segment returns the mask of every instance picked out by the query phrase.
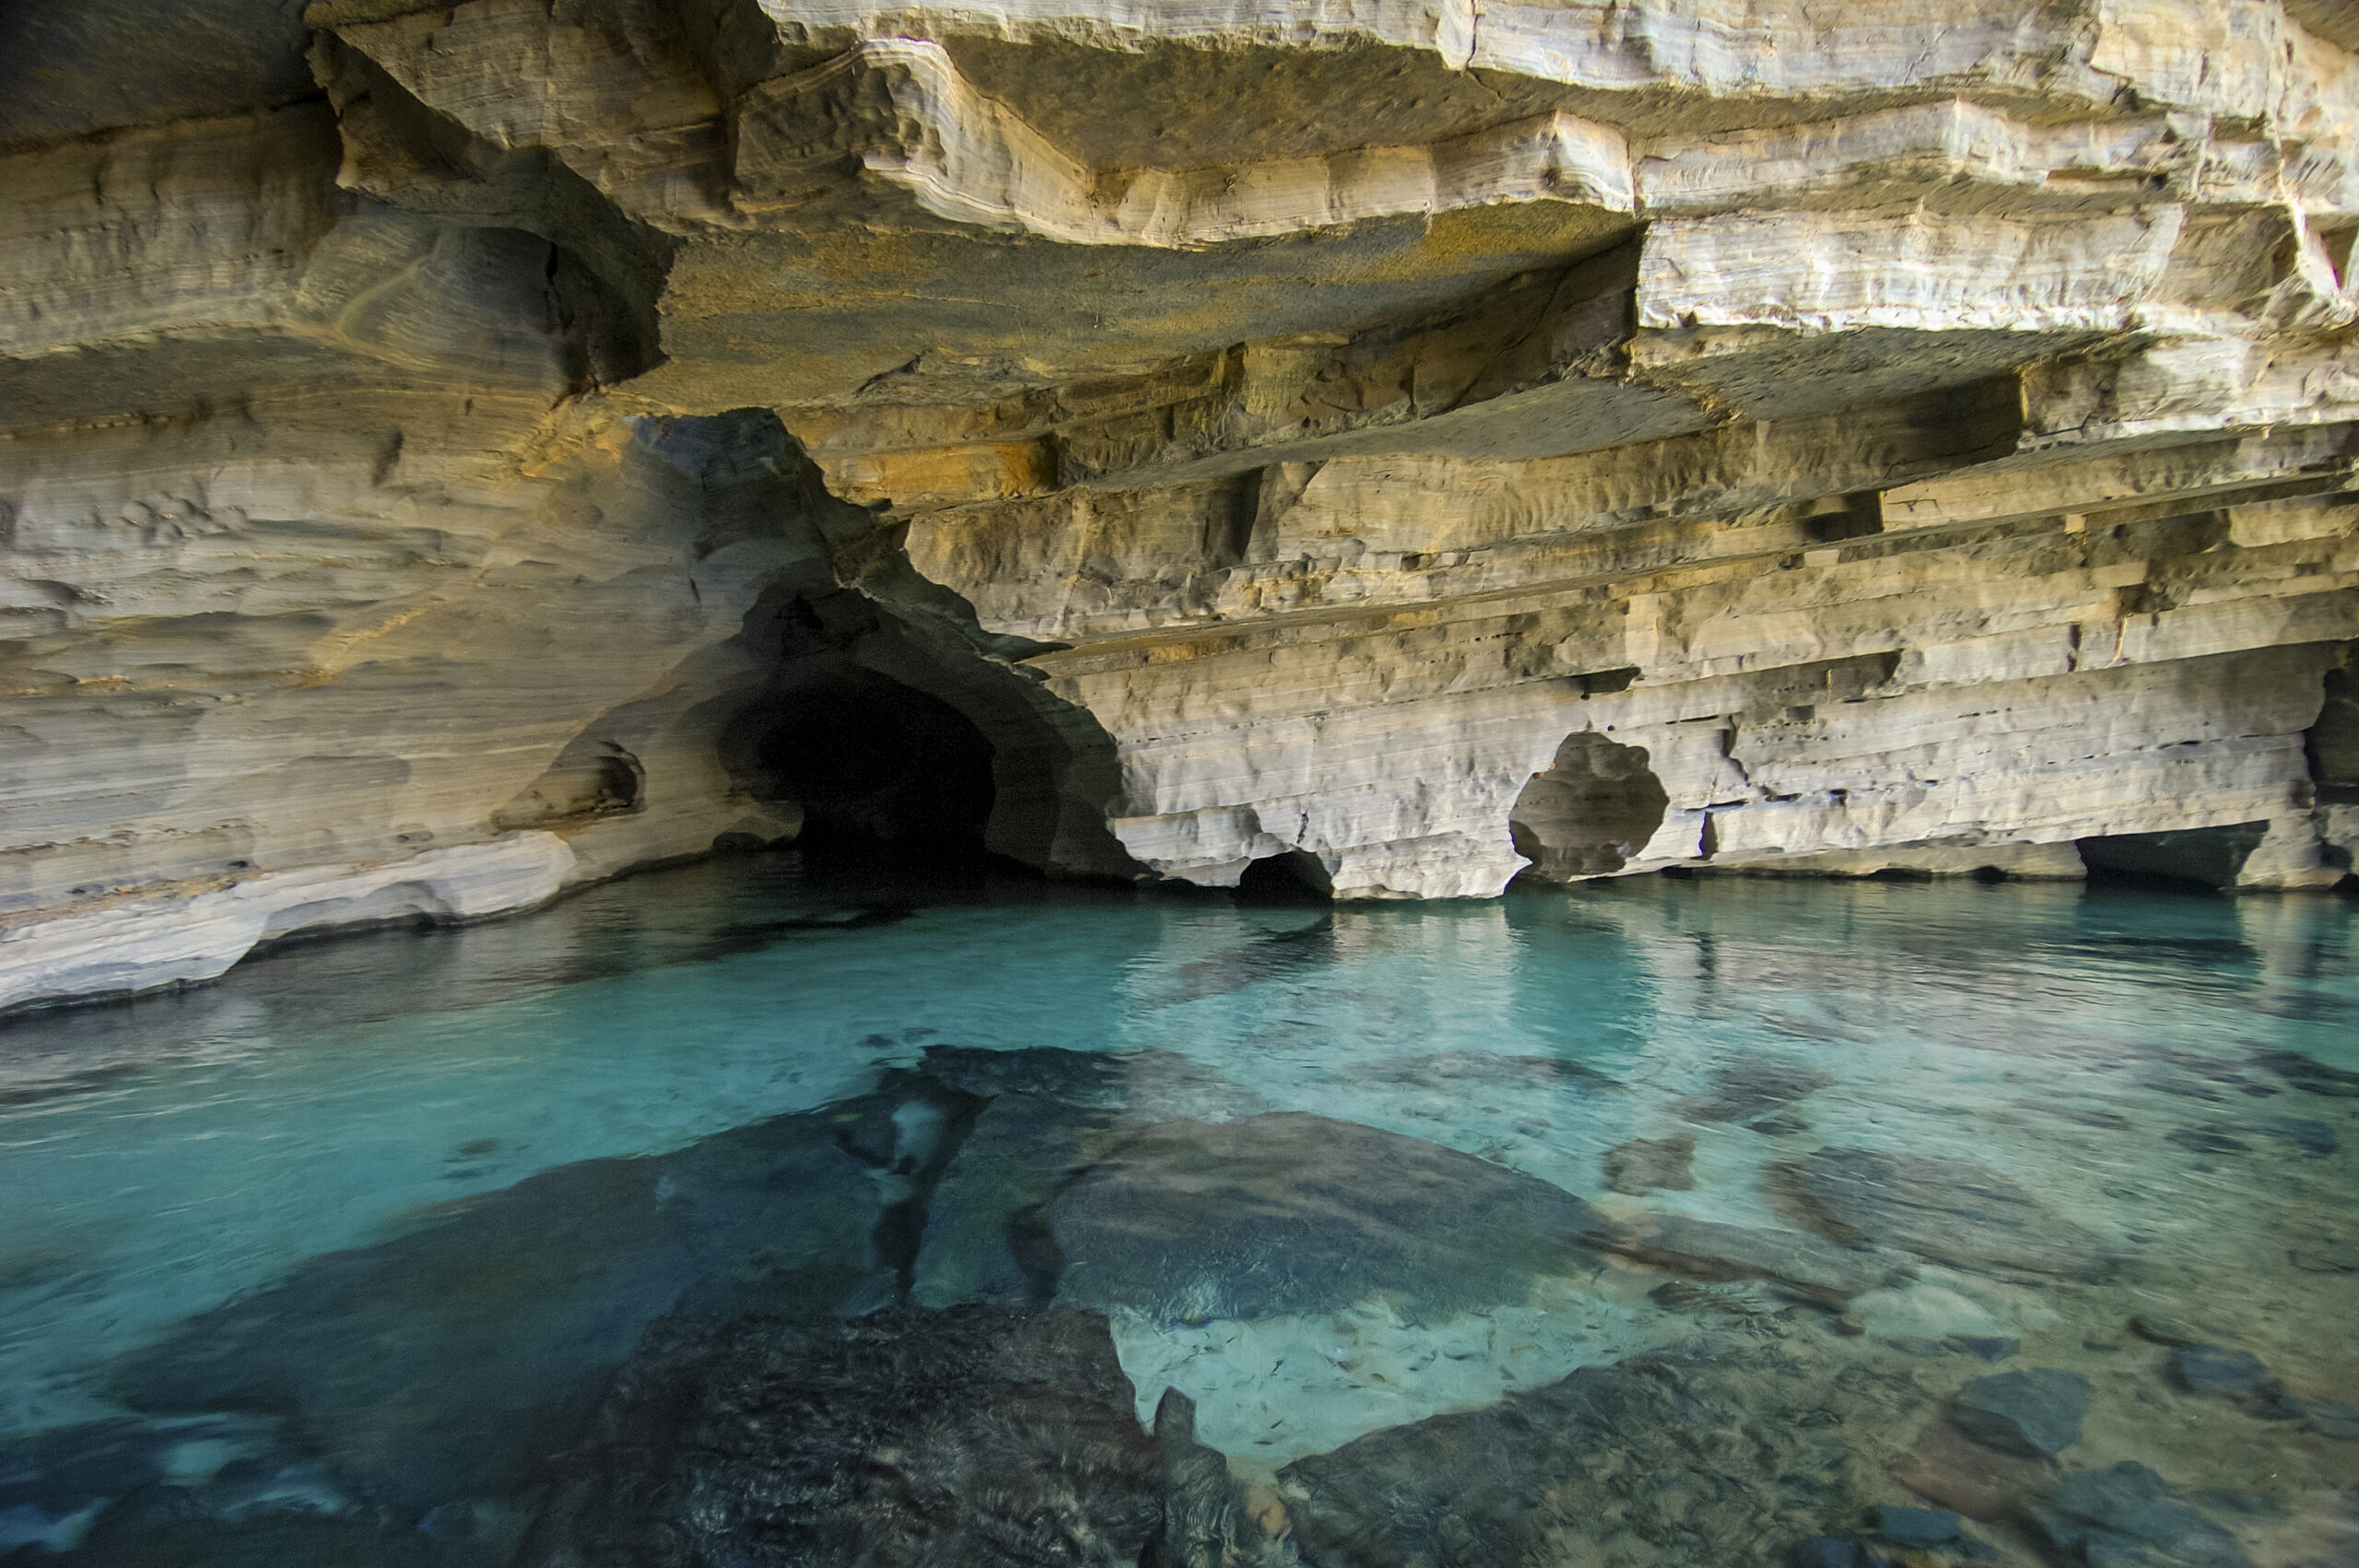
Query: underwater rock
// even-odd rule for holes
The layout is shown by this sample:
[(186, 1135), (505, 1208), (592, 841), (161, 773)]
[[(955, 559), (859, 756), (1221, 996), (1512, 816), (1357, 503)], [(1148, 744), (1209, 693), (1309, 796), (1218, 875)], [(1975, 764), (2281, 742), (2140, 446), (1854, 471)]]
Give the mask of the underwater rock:
[(2294, 1398), (2283, 1401), (2289, 1413), (2301, 1422), (2304, 1430), (2338, 1441), (2359, 1443), (2359, 1408), (2341, 1400), (2321, 1398)]
[(1891, 1475), (1913, 1492), (1970, 1518), (1988, 1523), (2004, 1520), (2018, 1513), (2026, 1501), (2044, 1494), (2055, 1476), (2052, 1462), (1989, 1447), (1968, 1437), (1943, 1417), (1929, 1422), (1913, 1445), (1891, 1462)]
[(1870, 1528), (1882, 1539), (1905, 1548), (1931, 1548), (1956, 1540), (1963, 1530), (1963, 1520), (1957, 1514), (1944, 1510), (1904, 1506), (1880, 1505), (1870, 1512)]
[(1456, 1050), (1426, 1055), (1380, 1059), (1367, 1063), (1358, 1071), (1373, 1080), (1443, 1089), (1474, 1085), (1520, 1088), (1570, 1085), (1602, 1091), (1624, 1089), (1621, 1082), (1569, 1059), (1553, 1056), (1508, 1055), (1475, 1050)]
[(1841, 1242), (1867, 1241), (1901, 1249), (1950, 1266), (1988, 1272), (2012, 1271), (2086, 1280), (2101, 1279), (2118, 1260), (2115, 1251), (2083, 1228), (2052, 1213), (2016, 1184), (1979, 1164), (1950, 1158), (1907, 1155), (1854, 1148), (1826, 1147), (1811, 1153), (1800, 1165), (1797, 1195), (1829, 1235)]
[(2249, 1153), (2251, 1145), (2214, 1124), (2204, 1127), (2182, 1127), (2165, 1134), (2165, 1141), (2200, 1154), (2218, 1154)]
[[(184, 1514), (251, 1511), (258, 1494), (252, 1477), (274, 1477), (299, 1460), (286, 1446), (282, 1422), (266, 1417), (224, 1414), (163, 1420), (110, 1419), (43, 1431), (0, 1443), (0, 1561), (15, 1562), (14, 1552), (32, 1546), (55, 1554), (76, 1549), (119, 1504), (135, 1512), (161, 1487)], [(226, 1470), (228, 1484), (215, 1487)]]
[(1371, 1433), (1331, 1453), (1296, 1461), (1278, 1475), (1304, 1558), (1324, 1568), (1400, 1568), (1403, 1565), (1614, 1562), (1755, 1562), (1774, 1560), (1820, 1531), (1819, 1520), (1856, 1512), (1842, 1423), (1815, 1401), (1811, 1377), (1791, 1360), (1765, 1351), (1712, 1356), (1646, 1356), (1584, 1369), (1480, 1410), (1451, 1413)]
[(1630, 1140), (1606, 1152), (1601, 1158), (1605, 1188), (1611, 1191), (1636, 1196), (1656, 1189), (1692, 1190), (1691, 1161), (1695, 1146), (1694, 1138), (1683, 1135), (1665, 1140)]
[(2208, 1342), (2213, 1336), (2201, 1327), (2180, 1318), (2154, 1313), (2143, 1313), (2133, 1316), (2129, 1322), (2130, 1331), (2152, 1343), (2173, 1348), (2199, 1345)]
[(1668, 1310), (1722, 1316), (1745, 1321), (1759, 1321), (1790, 1309), (1758, 1287), (1693, 1283), (1683, 1280), (1670, 1280), (1648, 1291), (1648, 1299)]
[(2020, 1352), (2021, 1342), (2019, 1339), (1952, 1333), (1944, 1336), (1942, 1342), (1946, 1348), (1962, 1353), (1970, 1354), (1986, 1362), (1996, 1362), (2010, 1359)]
[(2082, 1422), (2087, 1409), (2089, 1383), (2082, 1375), (2052, 1368), (2034, 1368), (1986, 1376), (1967, 1384), (1953, 1398), (1949, 1418), (1963, 1433), (1987, 1446), (2030, 1457), (2050, 1457), (2080, 1440)]
[(2297, 1089), (2314, 1094), (2334, 1097), (2359, 1097), (2359, 1072), (2327, 1065), (2299, 1052), (2284, 1049), (2273, 1049), (2255, 1053), (2253, 1062), (2278, 1075)]
[(931, 1045), (924, 1049), (919, 1071), (951, 1088), (981, 1097), (1010, 1093), (1036, 1096), (1071, 1106), (1107, 1110), (1121, 1109), (1129, 1103), (1131, 1072), (1138, 1057), (1039, 1047), (1004, 1050)]
[(2201, 1343), (2177, 1350), (2170, 1358), (2170, 1368), (2174, 1380), (2189, 1393), (2245, 1398), (2260, 1392), (2269, 1382), (2265, 1365), (2250, 1352)]
[(939, 1313), (902, 1308), (827, 1329), (748, 1317), (717, 1328), (665, 1321), (616, 1377), (588, 1450), (523, 1551), (532, 1568), (1007, 1568), (1279, 1564), (1287, 1553), (1251, 1520), (1219, 1457), (1195, 1444), (1189, 1401), (1167, 1391), (1152, 1435), (1142, 1430), (1105, 1319), (1094, 1313), (963, 1305)]
[(1923, 1359), (1931, 1359), (1949, 1354), (1948, 1347), (1939, 1340), (1919, 1336), (1883, 1336), (1881, 1342), (1906, 1354)]
[(1271, 1109), (1269, 1102), (1207, 1066), (1178, 1052), (1153, 1049), (1114, 1052), (1082, 1051), (1039, 1047), (1009, 1049), (933, 1046), (927, 1047), (917, 1071), (952, 1091), (982, 1098), (1006, 1094), (1027, 1094), (1083, 1109), (1122, 1113), (1132, 1119), (1160, 1120), (1184, 1117), (1223, 1118)]
[(1047, 1223), (1065, 1263), (1057, 1299), (1078, 1305), (1133, 1307), (1166, 1320), (1261, 1316), (1332, 1310), (1381, 1291), (1429, 1310), (1454, 1311), (1520, 1299), (1533, 1275), (1597, 1266), (1587, 1249), (1613, 1239), (1619, 1228), (1588, 1203), (1542, 1180), (1427, 1141), (1349, 1122), (1289, 1111), (1218, 1123), (1181, 1120), (1150, 1126), (1115, 1144), (1048, 1206)]
[(944, 1307), (964, 1301), (994, 1300), (1044, 1305), (1055, 1293), (1062, 1261), (1041, 1217), (1042, 1209), (1087, 1161), (1093, 1140), (1104, 1140), (1113, 1117), (1026, 1093), (1001, 1093), (981, 1110), (927, 1199), (924, 1227), (913, 1268), (912, 1300), (922, 1306)]
[(1635, 1223), (1627, 1235), (1599, 1244), (1624, 1256), (1708, 1280), (1765, 1279), (1774, 1281), (1813, 1301), (1836, 1306), (1862, 1293), (1891, 1283), (1907, 1261), (1896, 1255), (1843, 1247), (1803, 1233), (1752, 1229), (1671, 1214)]
[(2346, 1274), (2359, 1272), (2359, 1258), (2348, 1254), (2308, 1248), (2288, 1248), (2286, 1256), (2292, 1266), (2306, 1272), (2327, 1274)]
[(1684, 1097), (1675, 1103), (1676, 1113), (1690, 1119), (1708, 1122), (1743, 1122), (1778, 1110), (1790, 1103), (1834, 1084), (1834, 1078), (1813, 1069), (1770, 1058), (1746, 1057), (1719, 1065), (1712, 1072), (1713, 1088), (1707, 1094)]
[(2051, 1547), (2098, 1568), (2250, 1568), (2250, 1562), (2233, 1535), (2191, 1506), (2176, 1499), (2159, 1475), (2142, 1464), (2125, 1461), (2104, 1470), (2079, 1472), (2062, 1478), (2049, 1505), (2028, 1510), (2034, 1527)]
[(465, 1495), (507, 1495), (529, 1484), (546, 1456), (566, 1446), (648, 1322), (675, 1309), (717, 1318), (754, 1309), (824, 1317), (874, 1270), (873, 1239), (886, 1207), (868, 1170), (839, 1144), (840, 1117), (888, 1123), (894, 1102), (879, 1098), (736, 1128), (665, 1156), (581, 1161), (429, 1212), (422, 1227), (383, 1244), (312, 1258), (275, 1286), (199, 1316), (112, 1369), (112, 1391), (135, 1410), (161, 1413), (242, 1410), (289, 1415), (301, 1440), (386, 1502), (423, 1511)]
[(2265, 1123), (2264, 1130), (2314, 1156), (2324, 1156), (2335, 1153), (2339, 1146), (2336, 1131), (2330, 1124), (2313, 1119), (2283, 1117)]

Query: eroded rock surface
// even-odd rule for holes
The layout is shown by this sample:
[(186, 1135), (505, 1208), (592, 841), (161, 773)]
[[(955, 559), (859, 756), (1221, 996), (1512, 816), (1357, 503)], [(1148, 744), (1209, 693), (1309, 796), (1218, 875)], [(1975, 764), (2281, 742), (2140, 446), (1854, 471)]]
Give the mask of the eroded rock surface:
[(807, 3), (323, 0), (308, 7), (47, 10), (27, 28), (0, 113), (0, 1006), (203, 980), (272, 937), (388, 920), (478, 919), (632, 865), (820, 825), (921, 840), (938, 830), (1050, 871), (1235, 886), (1261, 861), (1337, 896), (1491, 895), (1520, 869), (1561, 880), (1668, 868), (2074, 876), (2083, 861), (2253, 888), (2332, 885), (2359, 843), (2353, 462), (2359, 451), (2359, 73), (2350, 25), (2317, 0), (2058, 8), (1942, 2), (1119, 9), (1090, 0), (877, 11)]

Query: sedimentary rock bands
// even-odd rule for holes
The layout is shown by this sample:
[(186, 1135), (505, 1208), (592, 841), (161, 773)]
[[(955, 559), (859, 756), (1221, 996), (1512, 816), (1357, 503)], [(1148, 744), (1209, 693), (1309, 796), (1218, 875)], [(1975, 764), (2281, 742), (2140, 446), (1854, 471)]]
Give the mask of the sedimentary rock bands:
[(0, 1007), (209, 978), (263, 940), (391, 919), (476, 919), (636, 865), (817, 829), (976, 846), (1057, 873), (1236, 886), (1258, 860), (1338, 896), (1490, 896), (1520, 872), (1549, 882), (1675, 868), (2081, 875), (2087, 865), (2270, 890), (2334, 886), (2358, 847), (2359, 32), (2315, 0), (1702, 5), (851, 6), (792, 0), (320, 0), (296, 23), (219, 1), (150, 14), (34, 14), (0, 123)]

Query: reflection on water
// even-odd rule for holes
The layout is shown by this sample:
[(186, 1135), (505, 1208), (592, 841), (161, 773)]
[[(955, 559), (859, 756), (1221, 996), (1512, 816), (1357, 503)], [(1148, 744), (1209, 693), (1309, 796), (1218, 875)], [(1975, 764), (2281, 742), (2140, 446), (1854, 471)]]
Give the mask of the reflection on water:
[(2221, 900), (2055, 887), (1645, 881), (1481, 905), (1250, 908), (980, 880), (957, 885), (769, 857), (641, 877), (512, 923), (283, 949), (206, 991), (0, 1024), (0, 1559), (68, 1562), (1727, 1564), (1770, 1562), (2321, 1563), (2359, 1562), (2359, 921), (2332, 899)]

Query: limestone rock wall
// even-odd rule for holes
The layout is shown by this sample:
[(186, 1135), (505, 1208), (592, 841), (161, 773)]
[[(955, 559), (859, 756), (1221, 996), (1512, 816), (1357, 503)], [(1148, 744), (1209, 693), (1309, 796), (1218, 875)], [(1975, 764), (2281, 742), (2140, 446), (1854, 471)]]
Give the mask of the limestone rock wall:
[(991, 743), (990, 847), (1056, 872), (1234, 884), (1255, 859), (1309, 857), (1340, 895), (1491, 896), (1528, 863), (1540, 878), (1704, 868), (2076, 874), (2088, 844), (2236, 886), (2331, 886), (2352, 865), (2351, 649), (2359, 634), (2359, 56), (2336, 7), (2273, 0), (1876, 0), (1872, 4), (1121, 6), (1071, 0), (889, 8), (780, 0), (320, 0), (300, 18), (221, 5), (29, 15), (0, 123), (0, 1006), (205, 978), (262, 940), (347, 923), (491, 914), (632, 865), (795, 831), (777, 729), (821, 671), (857, 669), (952, 708)]

